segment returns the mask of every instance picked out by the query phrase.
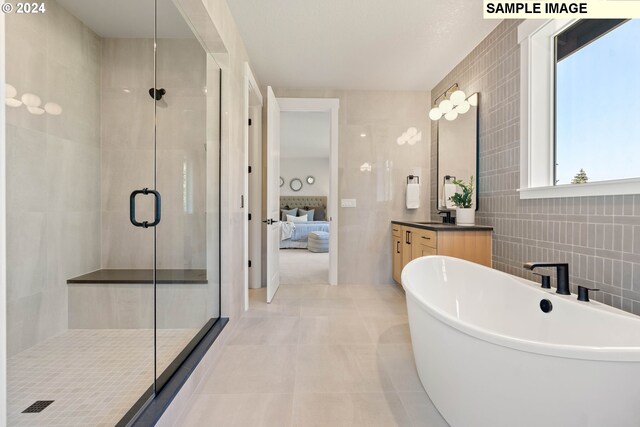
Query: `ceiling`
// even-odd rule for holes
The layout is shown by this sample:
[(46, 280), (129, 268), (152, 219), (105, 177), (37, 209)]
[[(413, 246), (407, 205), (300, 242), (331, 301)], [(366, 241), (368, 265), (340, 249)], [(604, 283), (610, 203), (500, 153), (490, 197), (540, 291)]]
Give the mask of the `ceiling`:
[(326, 112), (281, 112), (280, 149), (280, 158), (329, 158), (330, 148), (330, 113)]
[[(153, 6), (155, 0), (58, 0), (58, 3), (84, 23), (101, 37), (110, 38), (152, 38), (154, 33)], [(171, 0), (157, 0), (157, 12), (158, 22), (157, 29), (159, 38), (194, 38), (193, 33)]]
[(482, 15), (482, 1), (476, 0), (256, 0), (227, 0), (247, 48), (253, 70), (262, 83), (276, 87), (390, 90), (430, 90), (483, 39), (499, 24), (499, 20), (483, 20)]

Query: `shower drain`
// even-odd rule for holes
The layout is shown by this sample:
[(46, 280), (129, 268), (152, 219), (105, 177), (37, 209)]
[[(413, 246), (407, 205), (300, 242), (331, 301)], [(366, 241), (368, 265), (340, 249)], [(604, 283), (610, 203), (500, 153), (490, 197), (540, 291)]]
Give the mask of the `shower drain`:
[(22, 413), (37, 413), (41, 412), (54, 402), (53, 400), (39, 400), (34, 403), (24, 410)]

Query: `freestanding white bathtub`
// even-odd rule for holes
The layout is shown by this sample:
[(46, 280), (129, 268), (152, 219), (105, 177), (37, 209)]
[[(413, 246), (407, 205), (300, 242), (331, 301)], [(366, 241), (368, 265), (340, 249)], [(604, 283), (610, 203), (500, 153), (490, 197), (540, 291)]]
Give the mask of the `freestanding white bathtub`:
[[(411, 261), (402, 271), (402, 283), (406, 293), (410, 328), (415, 360), (421, 382), (441, 414), (453, 427), (548, 426), (613, 427), (640, 426), (640, 318), (596, 302), (578, 302), (575, 295), (563, 296), (541, 289), (538, 284), (460, 259), (440, 256), (428, 256)], [(539, 308), (542, 299), (547, 299), (553, 304), (553, 310), (546, 314)]]

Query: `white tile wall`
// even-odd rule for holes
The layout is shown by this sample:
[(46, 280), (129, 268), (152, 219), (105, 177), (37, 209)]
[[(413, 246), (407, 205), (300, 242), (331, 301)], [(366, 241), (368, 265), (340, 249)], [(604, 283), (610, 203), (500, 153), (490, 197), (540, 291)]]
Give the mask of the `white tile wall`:
[(47, 2), (47, 15), (21, 15), (11, 14), (6, 16), (6, 80), (18, 89), (18, 96), (28, 92), (37, 94), (44, 102), (57, 102), (64, 111), (60, 116), (30, 114), (25, 107), (7, 108), (7, 212), (8, 354), (13, 355), (65, 330), (67, 326), (67, 299), (66, 278), (100, 268), (100, 139), (99, 130), (100, 108), (100, 38), (55, 2)]

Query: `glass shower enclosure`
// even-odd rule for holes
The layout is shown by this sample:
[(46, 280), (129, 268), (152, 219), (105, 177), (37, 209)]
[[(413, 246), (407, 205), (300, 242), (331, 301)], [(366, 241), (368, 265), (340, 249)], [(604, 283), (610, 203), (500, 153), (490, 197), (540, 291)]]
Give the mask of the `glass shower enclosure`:
[(163, 387), (183, 360), (220, 317), (220, 68), (191, 23), (186, 0), (46, 0), (37, 14), (6, 13), (6, 101), (8, 416), (7, 425), (116, 425), (130, 422), (142, 405)]

